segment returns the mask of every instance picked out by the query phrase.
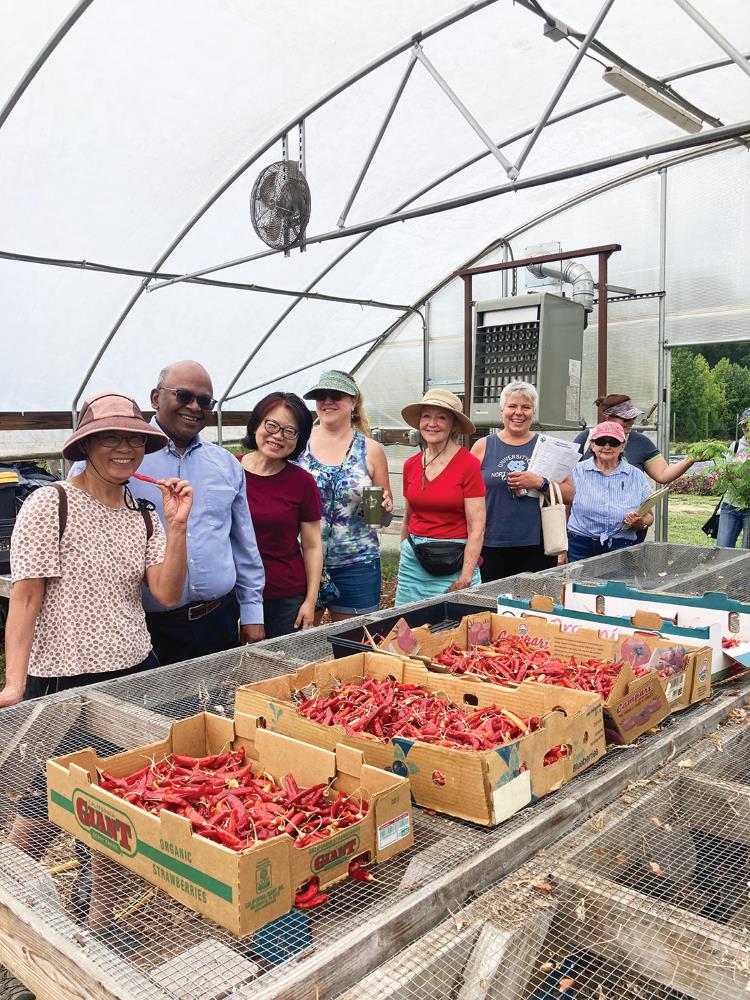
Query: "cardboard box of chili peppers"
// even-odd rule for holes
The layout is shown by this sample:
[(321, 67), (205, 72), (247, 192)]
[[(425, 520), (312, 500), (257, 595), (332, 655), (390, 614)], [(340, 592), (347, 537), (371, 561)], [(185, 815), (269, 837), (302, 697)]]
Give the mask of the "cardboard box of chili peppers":
[(236, 709), (262, 717), (269, 728), (326, 749), (340, 743), (361, 749), (370, 764), (409, 778), (414, 801), (421, 806), (485, 825), (494, 825), (563, 785), (606, 753), (601, 703), (598, 695), (537, 685), (500, 688), (430, 671), (424, 665), (404, 657), (377, 653), (358, 653), (344, 658), (303, 666), (293, 673), (242, 686), (237, 690)]
[(251, 715), (238, 714), (234, 721), (204, 713), (174, 723), (163, 741), (100, 760), (91, 748), (47, 761), (49, 818), (52, 822), (238, 936), (247, 935), (293, 908), (310, 909), (327, 902), (326, 886), (343, 879), (370, 880), (369, 865), (391, 858), (414, 843), (408, 781), (366, 764), (361, 753), (345, 745), (319, 749), (261, 728)]
[(610, 743), (628, 744), (663, 720), (669, 713), (710, 696), (711, 650), (709, 646), (689, 646), (661, 636), (657, 631), (638, 631), (612, 639), (595, 627), (568, 631), (563, 623), (547, 620), (551, 616), (508, 607), (508, 614), (486, 614), (467, 616), (454, 631), (433, 636), (416, 628), (411, 638), (413, 653), (430, 664), (430, 668), (477, 680), (503, 684), (519, 683), (592, 690), (602, 697), (607, 738)]

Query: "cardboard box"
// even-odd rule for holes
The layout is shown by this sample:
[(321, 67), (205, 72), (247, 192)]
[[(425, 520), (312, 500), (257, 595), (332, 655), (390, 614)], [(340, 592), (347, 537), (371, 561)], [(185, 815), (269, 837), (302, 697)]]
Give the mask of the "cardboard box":
[[(347, 877), (349, 864), (355, 857), (382, 862), (414, 843), (408, 780), (365, 764), (361, 753), (347, 746), (333, 746), (329, 752), (259, 728), (254, 717), (239, 713), (234, 721), (204, 713), (173, 723), (166, 740), (100, 760), (91, 748), (47, 761), (49, 819), (96, 850), (117, 861), (178, 900), (240, 937), (289, 912), (298, 889), (315, 874), (323, 887)], [(290, 772), (301, 786), (331, 781), (332, 788), (363, 797), (370, 804), (366, 817), (335, 836), (298, 850), (291, 837), (283, 834), (238, 853), (192, 833), (191, 821), (165, 810), (156, 817), (98, 787), (97, 767), (119, 776), (129, 775), (154, 759), (159, 760), (173, 752), (201, 757), (228, 748), (245, 747), (247, 756), (278, 780)]]
[[(537, 596), (526, 602), (498, 597), (498, 614), (519, 616), (530, 615), (543, 618), (551, 624), (557, 625), (568, 634), (578, 634), (583, 629), (595, 629), (600, 637), (619, 643), (621, 651), (623, 643), (634, 635), (643, 639), (644, 646), (648, 644), (648, 653), (643, 653), (641, 665), (655, 667), (660, 655), (672, 649), (685, 654), (683, 669), (671, 674), (662, 680), (671, 711), (679, 711), (710, 696), (711, 665), (714, 657), (714, 640), (719, 640), (716, 628), (681, 628), (651, 612), (639, 610), (630, 618), (595, 614), (565, 609), (557, 605), (548, 596)], [(711, 652), (708, 668), (703, 657), (697, 658), (691, 655), (707, 648)]]
[[(495, 825), (533, 801), (557, 789), (599, 759), (606, 752), (601, 704), (597, 695), (534, 684), (510, 689), (484, 685), (432, 671), (414, 660), (380, 653), (361, 653), (327, 662), (307, 665), (292, 673), (237, 688), (236, 708), (263, 718), (268, 728), (322, 747), (331, 747), (338, 742), (361, 749), (369, 763), (409, 778), (413, 799), (419, 805), (485, 825)], [(543, 727), (527, 736), (489, 751), (461, 751), (398, 737), (387, 743), (348, 735), (342, 727), (325, 726), (299, 715), (294, 706), (295, 693), (312, 685), (324, 697), (340, 682), (360, 682), (364, 676), (393, 677), (400, 682), (417, 684), (433, 692), (442, 692), (456, 704), (473, 711), (477, 706), (501, 705), (523, 717), (539, 716)], [(545, 767), (544, 754), (557, 745), (567, 745), (570, 754), (563, 759)], [(445, 779), (445, 784), (436, 783), (435, 771)]]
[[(674, 710), (710, 695), (711, 650), (704, 646), (686, 650), (683, 670), (663, 682), (656, 672), (637, 678), (627, 662), (620, 672), (618, 678), (603, 707), (607, 740), (619, 744), (630, 743), (655, 726)], [(485, 644), (503, 634), (533, 637), (541, 647), (564, 659), (574, 655), (578, 659), (598, 658), (616, 661), (622, 658), (621, 649), (624, 639), (607, 638), (595, 629), (578, 628), (571, 632), (562, 625), (549, 622), (544, 614), (509, 608), (507, 614), (486, 613), (467, 617), (454, 632), (431, 636), (414, 632), (420, 643), (420, 657), (433, 657), (453, 643), (465, 650), (476, 644)], [(663, 641), (657, 633), (639, 633), (651, 656), (656, 649), (661, 650), (677, 644)]]
[[(657, 592), (642, 592), (615, 581), (593, 585), (568, 582), (564, 586), (562, 602), (565, 608), (589, 613), (631, 617), (640, 610), (655, 613), (681, 627), (705, 627), (710, 629), (713, 653), (712, 666), (712, 684), (727, 679), (730, 675), (737, 676), (738, 668), (750, 669), (750, 606), (718, 593), (688, 596)], [(722, 647), (721, 638), (739, 641), (737, 646), (726, 650)]]

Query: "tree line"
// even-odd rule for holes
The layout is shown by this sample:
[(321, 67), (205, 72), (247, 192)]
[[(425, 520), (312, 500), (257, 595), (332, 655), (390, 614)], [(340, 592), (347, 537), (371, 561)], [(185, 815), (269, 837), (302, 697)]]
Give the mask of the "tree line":
[(670, 430), (672, 440), (687, 442), (711, 438), (733, 440), (737, 433), (737, 421), (740, 413), (750, 405), (750, 351), (747, 344), (729, 345), (724, 344), (693, 350), (686, 348), (672, 349), (672, 374), (671, 397), (672, 423)]

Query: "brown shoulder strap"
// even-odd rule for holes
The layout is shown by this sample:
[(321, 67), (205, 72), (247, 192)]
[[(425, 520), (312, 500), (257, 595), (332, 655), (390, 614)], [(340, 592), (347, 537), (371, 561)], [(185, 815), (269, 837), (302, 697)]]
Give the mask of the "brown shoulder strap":
[(141, 507), (140, 510), (145, 523), (146, 529), (147, 543), (153, 535), (153, 523), (150, 511)]
[(68, 514), (68, 501), (67, 494), (63, 486), (58, 481), (50, 484), (56, 491), (58, 495), (58, 511), (59, 537), (61, 540), (66, 527)]

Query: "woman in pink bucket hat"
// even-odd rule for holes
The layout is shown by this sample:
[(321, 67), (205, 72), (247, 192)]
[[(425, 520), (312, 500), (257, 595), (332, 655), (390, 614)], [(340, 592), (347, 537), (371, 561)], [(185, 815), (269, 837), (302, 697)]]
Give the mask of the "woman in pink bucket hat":
[(152, 652), (141, 600), (141, 584), (145, 581), (166, 605), (180, 599), (186, 571), (186, 528), (193, 492), (186, 480), (160, 480), (168, 529), (166, 536), (158, 518), (138, 507), (126, 485), (143, 460), (144, 454), (164, 447), (166, 437), (145, 421), (134, 399), (110, 392), (95, 396), (83, 405), (76, 429), (62, 448), (66, 460), (86, 459), (86, 468), (71, 480), (39, 489), (26, 500), (18, 516), (11, 542), (12, 595), (6, 628), (6, 683), (0, 694), (0, 708), (30, 698), (128, 674), (158, 664)]
[[(163, 447), (167, 437), (146, 422), (134, 400), (109, 392), (94, 397), (82, 407), (76, 429), (66, 442), (62, 454), (69, 460), (87, 459), (84, 471), (67, 481), (38, 489), (26, 500), (18, 516), (11, 543), (12, 594), (6, 628), (6, 684), (0, 695), (0, 706), (101, 681), (130, 675), (158, 665), (147, 630), (140, 596), (143, 581), (166, 604), (180, 600), (186, 572), (186, 531), (193, 493), (188, 481), (173, 479), (159, 481), (167, 524), (166, 536), (159, 519), (133, 499), (127, 485), (146, 453)], [(94, 932), (112, 934), (112, 916), (127, 884), (118, 878), (112, 862), (78, 847), (79, 875), (71, 890), (72, 909)], [(60, 832), (47, 821), (46, 779), (42, 768), (26, 796), (16, 803), (17, 814), (7, 838), (37, 861)], [(88, 739), (101, 757), (116, 753), (121, 748), (94, 734)], [(80, 741), (66, 735), (50, 756), (79, 749)]]

